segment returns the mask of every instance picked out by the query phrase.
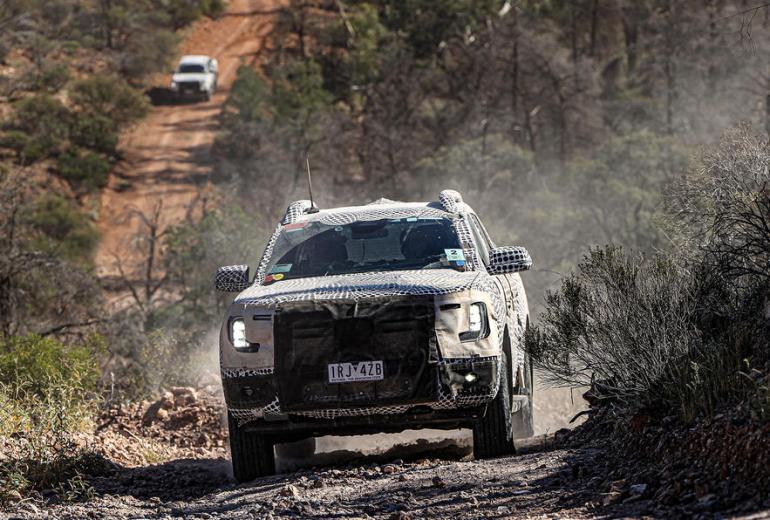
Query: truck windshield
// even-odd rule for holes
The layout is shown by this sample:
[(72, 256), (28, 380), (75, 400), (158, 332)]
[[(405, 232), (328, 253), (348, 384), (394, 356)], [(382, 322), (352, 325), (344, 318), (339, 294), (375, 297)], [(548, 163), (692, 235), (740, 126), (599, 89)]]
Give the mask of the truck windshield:
[(445, 218), (411, 218), (406, 218), (356, 222), (340, 225), (326, 224), (319, 222), (304, 222), (286, 225), (279, 235), (266, 270), (265, 284), (285, 279), (356, 273), (416, 269), (447, 269), (466, 270), (466, 263), (462, 248), (450, 220)]
[(179, 65), (178, 69), (178, 73), (205, 73), (205, 66), (198, 64), (183, 64), (185, 63)]

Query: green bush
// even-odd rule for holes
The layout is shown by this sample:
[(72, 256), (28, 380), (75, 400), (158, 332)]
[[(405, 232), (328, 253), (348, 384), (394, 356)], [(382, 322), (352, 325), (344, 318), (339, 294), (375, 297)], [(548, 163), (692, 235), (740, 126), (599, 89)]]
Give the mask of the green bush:
[(215, 17), (221, 15), (225, 10), (225, 4), (223, 0), (169, 0), (164, 3), (163, 9), (169, 17), (174, 29), (179, 29), (190, 24), (202, 16), (206, 16)]
[(81, 147), (107, 154), (114, 155), (118, 141), (118, 134), (115, 121), (107, 117), (100, 114), (89, 114), (81, 114), (74, 123), (72, 130), (72, 135), (71, 139), (73, 143)]
[(71, 113), (60, 101), (48, 95), (40, 94), (25, 99), (17, 103), (11, 129), (28, 135), (28, 140), (21, 152), (21, 159), (23, 163), (28, 164), (58, 154), (63, 144), (69, 137)]
[(61, 196), (51, 194), (37, 202), (30, 217), (32, 225), (45, 236), (45, 244), (38, 241), (38, 245), (41, 250), (49, 250), (53, 253), (69, 261), (88, 263), (99, 239), (99, 235), (90, 219), (79, 211), (69, 202)]
[[(58, 402), (69, 411), (75, 412), (72, 418), (78, 420), (82, 418), (82, 405), (94, 397), (99, 379), (99, 369), (97, 357), (105, 348), (100, 338), (94, 337), (81, 344), (67, 346), (50, 337), (31, 336), (11, 336), (0, 340), (0, 379), (14, 396), (26, 395), (47, 401)], [(70, 399), (75, 399), (71, 404), (67, 404)]]
[(110, 169), (110, 165), (108, 161), (98, 154), (89, 152), (82, 152), (76, 149), (70, 149), (58, 159), (58, 170), (60, 175), (67, 180), (80, 192), (89, 192), (106, 186)]
[(129, 86), (119, 78), (101, 75), (96, 75), (80, 81), (73, 86), (70, 98), (80, 114), (98, 115), (105, 119), (113, 121), (114, 125), (113, 131), (118, 128), (135, 122), (145, 116), (148, 110), (148, 102), (141, 93)]
[(81, 474), (103, 473), (107, 468), (105, 460), (83, 449), (73, 439), (71, 434), (91, 427), (96, 409), (97, 385), (99, 374), (97, 359), (104, 348), (101, 338), (92, 338), (80, 344), (67, 346), (53, 339), (36, 336), (12, 336), (0, 340), (0, 434), (5, 444), (13, 447), (8, 457), (0, 460), (0, 507), (19, 495), (24, 499), (34, 492), (53, 488), (62, 499), (77, 498), (90, 491)]
[(29, 136), (25, 133), (21, 131), (16, 131), (12, 130), (5, 133), (0, 136), (0, 147), (10, 149), (16, 152), (17, 158), (21, 159), (23, 151), (29, 144), (30, 140)]
[(216, 18), (222, 15), (226, 10), (226, 0), (202, 0), (202, 13), (207, 16)]
[(54, 93), (62, 89), (70, 79), (70, 72), (68, 66), (61, 64), (52, 65), (44, 67), (36, 76), (33, 83), (33, 89)]

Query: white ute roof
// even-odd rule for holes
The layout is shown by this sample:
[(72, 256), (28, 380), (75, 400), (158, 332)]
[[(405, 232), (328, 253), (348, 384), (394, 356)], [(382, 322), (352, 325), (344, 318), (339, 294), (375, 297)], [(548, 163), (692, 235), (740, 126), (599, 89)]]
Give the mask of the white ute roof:
[(205, 65), (211, 58), (205, 55), (186, 55), (181, 57), (179, 63), (190, 64), (196, 64)]

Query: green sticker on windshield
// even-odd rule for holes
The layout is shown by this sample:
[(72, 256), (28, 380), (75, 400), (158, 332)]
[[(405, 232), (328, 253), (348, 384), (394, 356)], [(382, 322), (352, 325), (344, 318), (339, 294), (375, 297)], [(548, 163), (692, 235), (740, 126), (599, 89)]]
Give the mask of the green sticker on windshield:
[(271, 268), (269, 273), (272, 274), (281, 273), (285, 273), (290, 272), (291, 269), (293, 264), (289, 263), (287, 264), (277, 264), (275, 265)]
[(447, 261), (465, 261), (464, 253), (463, 249), (444, 249)]

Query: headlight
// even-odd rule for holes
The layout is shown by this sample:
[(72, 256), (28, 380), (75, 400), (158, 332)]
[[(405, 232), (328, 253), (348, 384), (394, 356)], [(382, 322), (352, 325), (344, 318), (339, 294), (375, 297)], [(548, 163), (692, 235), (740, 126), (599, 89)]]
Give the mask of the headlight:
[(231, 325), (231, 334), (232, 342), (233, 346), (237, 349), (243, 349), (248, 348), (249, 345), (246, 339), (245, 330), (245, 321), (241, 318), (237, 318), (232, 320)]
[(461, 333), (459, 336), (461, 341), (474, 341), (488, 336), (489, 334), (488, 318), (485, 304), (480, 302), (470, 304), (469, 311), (469, 330)]
[(246, 328), (243, 318), (232, 318), (230, 325), (230, 335), (233, 347), (237, 350), (243, 352), (257, 352), (259, 349), (259, 343), (253, 344), (247, 341), (246, 336)]

